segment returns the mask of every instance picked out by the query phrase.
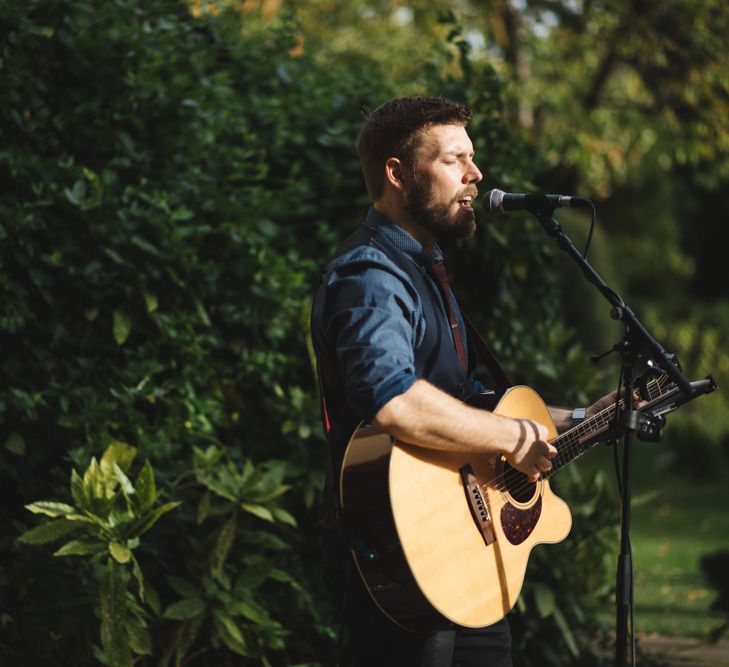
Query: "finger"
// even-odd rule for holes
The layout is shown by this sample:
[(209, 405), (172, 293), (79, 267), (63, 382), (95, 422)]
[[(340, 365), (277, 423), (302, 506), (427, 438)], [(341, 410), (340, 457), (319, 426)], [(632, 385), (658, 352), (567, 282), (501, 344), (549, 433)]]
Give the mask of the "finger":
[(544, 456), (549, 459), (555, 458), (558, 453), (557, 449), (551, 444), (547, 442), (543, 442), (546, 447), (544, 452)]
[(542, 472), (546, 472), (552, 470), (552, 465), (551, 463), (548, 459), (544, 458), (539, 462), (538, 469)]

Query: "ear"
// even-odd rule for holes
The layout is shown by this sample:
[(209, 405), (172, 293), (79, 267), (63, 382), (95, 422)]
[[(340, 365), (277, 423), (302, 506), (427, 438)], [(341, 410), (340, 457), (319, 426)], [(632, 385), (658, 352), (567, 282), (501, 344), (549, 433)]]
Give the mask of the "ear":
[(391, 157), (387, 159), (385, 166), (385, 182), (397, 190), (401, 191), (405, 191), (404, 172), (404, 166), (399, 158)]

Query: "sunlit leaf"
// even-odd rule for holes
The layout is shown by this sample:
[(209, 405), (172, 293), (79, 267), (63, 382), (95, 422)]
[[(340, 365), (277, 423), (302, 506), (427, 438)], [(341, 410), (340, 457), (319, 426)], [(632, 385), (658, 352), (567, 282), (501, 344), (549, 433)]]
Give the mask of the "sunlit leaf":
[(287, 524), (296, 528), (297, 524), (296, 519), (288, 511), (281, 508), (272, 508), (271, 511), (276, 521)]
[(122, 346), (127, 340), (132, 330), (132, 320), (130, 316), (127, 312), (117, 309), (113, 312), (113, 336), (117, 345)]
[(137, 452), (136, 448), (122, 441), (113, 441), (107, 445), (99, 464), (104, 475), (108, 476), (112, 475), (113, 468), (114, 464), (118, 465), (121, 470), (126, 473), (129, 469), (135, 457)]
[(67, 514), (71, 514), (75, 512), (75, 508), (67, 504), (58, 502), (48, 501), (38, 501), (25, 506), (27, 510), (37, 514), (43, 514), (52, 517), (59, 517)]
[(73, 540), (60, 547), (53, 555), (58, 557), (71, 556), (76, 556), (95, 555), (101, 552), (105, 548), (99, 542), (87, 541)]
[(270, 522), (274, 522), (274, 518), (271, 510), (263, 506), (246, 503), (241, 503), (241, 507), (246, 511), (260, 518)]
[(123, 564), (128, 563), (132, 556), (132, 553), (128, 546), (115, 542), (109, 542), (109, 551), (112, 556), (118, 563)]
[(35, 527), (27, 531), (18, 537), (19, 541), (25, 544), (36, 545), (52, 542), (61, 538), (70, 533), (83, 527), (81, 523), (68, 520), (64, 518), (59, 518)]

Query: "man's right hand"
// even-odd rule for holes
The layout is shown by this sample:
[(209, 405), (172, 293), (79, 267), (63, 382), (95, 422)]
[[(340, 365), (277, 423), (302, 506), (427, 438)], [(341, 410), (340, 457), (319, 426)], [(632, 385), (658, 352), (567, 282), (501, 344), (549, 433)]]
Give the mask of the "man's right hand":
[(505, 454), (507, 462), (514, 468), (527, 475), (529, 481), (533, 483), (538, 481), (541, 473), (551, 470), (552, 466), (551, 461), (557, 454), (556, 448), (547, 442), (548, 429), (540, 423), (530, 420), (520, 419), (514, 420), (518, 434), (513, 444), (513, 449)]

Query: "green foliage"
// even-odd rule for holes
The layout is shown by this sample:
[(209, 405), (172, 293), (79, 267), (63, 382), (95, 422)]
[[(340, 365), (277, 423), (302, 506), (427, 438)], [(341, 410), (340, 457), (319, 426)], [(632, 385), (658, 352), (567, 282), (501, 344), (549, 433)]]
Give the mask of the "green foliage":
[[(39, 501), (25, 506), (31, 512), (51, 517), (51, 521), (24, 532), (18, 539), (25, 544), (40, 545), (66, 538), (72, 533), (74, 538), (57, 549), (53, 556), (88, 556), (99, 597), (100, 634), (101, 646), (94, 649), (95, 657), (109, 667), (126, 667), (132, 664), (133, 654), (150, 655), (153, 651), (148, 626), (149, 611), (143, 608), (147, 587), (134, 551), (140, 544), (140, 538), (165, 514), (177, 507), (177, 501), (158, 505), (160, 494), (156, 489), (154, 476), (149, 461), (145, 463), (133, 484), (127, 475), (137, 449), (118, 441), (108, 446), (99, 463), (94, 457), (82, 478), (74, 469), (71, 479), (71, 492), (75, 505), (51, 501)], [(132, 575), (136, 582), (136, 595), (128, 590)]]
[[(5, 2), (0, 9), (2, 45), (0, 196), (0, 429), (0, 479), (10, 502), (3, 503), (3, 596), (12, 601), (3, 624), (3, 647), (16, 664), (92, 663), (91, 644), (98, 641), (98, 590), (119, 591), (122, 574), (137, 564), (144, 573), (145, 594), (158, 599), (156, 610), (148, 600), (108, 598), (97, 660), (123, 650), (107, 619), (126, 614), (128, 644), (137, 655), (152, 652), (170, 664), (244, 653), (252, 663), (291, 652), (305, 660), (331, 640), (323, 609), (310, 603), (319, 581), (311, 563), (316, 500), (327, 458), (319, 434), (318, 406), (305, 339), (308, 304), (320, 260), (340, 236), (334, 225), (355, 223), (363, 197), (358, 162), (350, 147), (360, 107), (386, 92), (380, 81), (353, 67), (347, 75), (313, 67), (310, 59), (293, 55), (297, 28), (287, 23), (240, 37), (244, 18), (232, 12), (194, 18), (185, 4), (165, 0), (149, 3)], [(158, 492), (150, 486), (151, 467), (130, 478), (121, 462), (108, 469), (99, 455), (111, 441), (133, 443), (156, 470)], [(22, 504), (54, 496), (97, 526), (63, 517), (28, 532)], [(28, 542), (80, 535), (60, 552), (81, 556), (46, 564), (47, 555), (13, 542), (20, 529)], [(165, 522), (146, 533), (155, 518), (137, 504), (161, 492), (182, 505)], [(187, 598), (204, 600), (204, 612), (183, 614), (171, 606)], [(98, 552), (115, 564), (102, 571), (83, 565)], [(73, 496), (66, 491), (70, 466), (90, 471), (74, 479)], [(104, 516), (102, 504), (111, 484), (117, 508)], [(61, 512), (67, 508), (40, 504), (34, 509)]]
[(573, 524), (569, 537), (560, 544), (536, 548), (530, 557), (524, 589), (510, 621), (515, 638), (514, 652), (524, 664), (599, 664), (593, 653), (596, 641), (612, 634), (612, 628), (605, 628), (597, 618), (596, 611), (613, 601), (612, 578), (614, 574), (610, 555), (614, 553), (618, 537), (617, 525), (618, 507), (614, 486), (602, 471), (582, 475), (578, 466), (566, 467), (554, 480), (556, 493), (567, 501), (572, 512)]
[(140, 537), (165, 514), (175, 508), (180, 503), (170, 502), (157, 506), (160, 493), (156, 490), (154, 477), (150, 464), (146, 462), (133, 485), (126, 474), (137, 450), (123, 443), (113, 443), (107, 447), (99, 463), (94, 457), (82, 478), (74, 469), (71, 479), (71, 491), (75, 506), (53, 501), (39, 501), (25, 506), (31, 512), (53, 517), (53, 521), (33, 528), (20, 536), (19, 541), (28, 544), (42, 544), (53, 541), (70, 533), (80, 533), (87, 539), (75, 539), (65, 544), (56, 551), (55, 556), (78, 555), (100, 556), (107, 552), (120, 564), (132, 563), (138, 567), (132, 552), (139, 544)]

